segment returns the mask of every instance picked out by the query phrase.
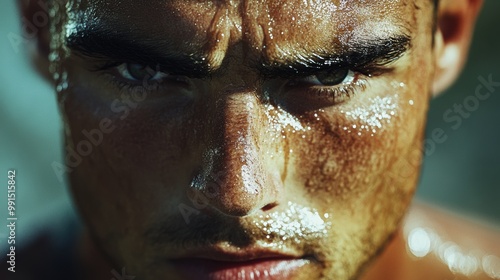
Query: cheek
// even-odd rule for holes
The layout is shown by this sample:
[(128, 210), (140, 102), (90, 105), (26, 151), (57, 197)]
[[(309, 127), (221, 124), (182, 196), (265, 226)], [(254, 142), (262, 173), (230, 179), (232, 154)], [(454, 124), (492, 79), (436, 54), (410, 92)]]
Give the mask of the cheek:
[(193, 151), (191, 140), (195, 129), (182, 129), (193, 126), (187, 120), (166, 114), (160, 105), (155, 106), (132, 99), (128, 101), (120, 97), (105, 101), (95, 97), (100, 93), (84, 86), (72, 86), (68, 92), (64, 92), (63, 112), (66, 126), (66, 164), (70, 169), (69, 173), (75, 199), (86, 217), (92, 217), (92, 223), (97, 224), (94, 228), (105, 231), (111, 227), (122, 228), (144, 224), (155, 210), (177, 203), (171, 203), (180, 196), (178, 186), (188, 185), (192, 161), (196, 161), (188, 151)]
[[(66, 93), (63, 105), (69, 144), (75, 148), (83, 160), (95, 158), (106, 158), (105, 164), (122, 168), (148, 173), (154, 171), (162, 166), (172, 165), (185, 155), (195, 130), (187, 130), (182, 128), (192, 125), (189, 120), (180, 113), (172, 110), (166, 110), (161, 101), (145, 99), (139, 95), (117, 94), (113, 97), (103, 99), (102, 89), (98, 91), (92, 87), (76, 86), (71, 88), (71, 92)], [(92, 153), (80, 153), (78, 145), (86, 142), (91, 142)]]
[[(420, 88), (413, 89), (401, 81), (392, 84), (384, 95), (355, 99), (337, 109), (315, 113), (312, 122), (313, 132), (305, 139), (294, 138), (296, 152), (294, 162), (297, 175), (295, 179), (304, 185), (309, 198), (331, 206), (333, 201), (333, 207), (348, 207), (354, 209), (354, 205), (361, 205), (373, 201), (377, 197), (388, 192), (397, 192), (409, 196), (415, 185), (414, 177), (418, 174), (420, 159), (411, 158), (411, 164), (408, 164), (412, 149), (421, 140), (425, 109), (415, 104), (424, 104), (423, 99), (415, 99), (413, 92), (424, 90)], [(403, 166), (408, 169), (405, 176), (410, 180), (399, 180)]]

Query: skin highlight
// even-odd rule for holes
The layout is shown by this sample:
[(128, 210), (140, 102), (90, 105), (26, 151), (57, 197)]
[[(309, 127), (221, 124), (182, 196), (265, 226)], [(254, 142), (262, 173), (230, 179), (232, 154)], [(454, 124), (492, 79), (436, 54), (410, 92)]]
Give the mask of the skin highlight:
[[(176, 95), (163, 100), (154, 93), (136, 108), (121, 122), (111, 110), (109, 100), (116, 94), (114, 89), (81, 68), (83, 62), (73, 55), (67, 65), (71, 87), (64, 95), (63, 109), (69, 126), (68, 143), (79, 143), (82, 139), (78, 130), (95, 127), (102, 117), (108, 117), (118, 128), (104, 139), (103, 143), (71, 173), (72, 190), (94, 238), (115, 263), (123, 263), (143, 279), (173, 274), (165, 265), (155, 265), (157, 261), (178, 258), (182, 249), (167, 241), (179, 240), (178, 244), (213, 244), (216, 248), (231, 250), (264, 244), (273, 248), (284, 235), (277, 233), (268, 239), (255, 225), (261, 215), (286, 212), (288, 202), (315, 209), (321, 215), (331, 213), (329, 230), (319, 238), (283, 242), (282, 249), (294, 255), (313, 258), (312, 265), (305, 267), (297, 277), (320, 271), (323, 276), (349, 280), (373, 257), (394, 231), (410, 201), (416, 183), (418, 164), (408, 166), (414, 149), (420, 145), (428, 95), (432, 75), (430, 31), (432, 16), (430, 2), (421, 1), (419, 10), (405, 1), (385, 1), (364, 5), (355, 1), (304, 6), (298, 1), (264, 3), (253, 1), (243, 2), (236, 6), (170, 1), (162, 11), (173, 16), (162, 18), (156, 26), (142, 19), (136, 28), (155, 36), (159, 34), (187, 54), (201, 49), (213, 72), (209, 83), (201, 79), (191, 81), (195, 97), (185, 110), (168, 110), (170, 98), (176, 103)], [(263, 81), (250, 66), (259, 60), (284, 62), (290, 52), (323, 53), (332, 45), (334, 51), (371, 35), (364, 27), (371, 23), (374, 17), (384, 18), (374, 37), (394, 32), (410, 32), (412, 48), (392, 65), (389, 74), (370, 77), (347, 102), (294, 116), (276, 106), (275, 96), (263, 97), (261, 84), (270, 83), (270, 95), (274, 95), (272, 81)], [(209, 205), (187, 225), (177, 209), (180, 203), (188, 205), (198, 191), (208, 198)], [(118, 11), (108, 10), (105, 4), (89, 2), (99, 20), (101, 12), (110, 21), (120, 19), (123, 14), (136, 15), (142, 14), (132, 2), (123, 4)], [(207, 174), (224, 173), (217, 195), (209, 196)], [(375, 127), (365, 120), (381, 113), (391, 116)], [(157, 222), (176, 231), (154, 230)], [(139, 228), (156, 234), (153, 242)], [(288, 125), (293, 120), (301, 124), (302, 131)], [(408, 14), (423, 20), (419, 23), (404, 18)], [(192, 30), (191, 36), (181, 35), (175, 30), (187, 30)], [(98, 114), (87, 117), (89, 108), (97, 108)], [(401, 176), (401, 168), (409, 168), (408, 175)], [(198, 17), (200, 8), (205, 8), (204, 17)], [(201, 178), (193, 190), (193, 178)], [(366, 111), (360, 115), (353, 113), (361, 108)], [(174, 85), (164, 92), (178, 90)], [(96, 80), (95, 86), (84, 81)], [(388, 103), (390, 110), (381, 112)], [(313, 24), (322, 28), (311, 30)], [(395, 9), (383, 9), (388, 5)], [(92, 170), (93, 176), (85, 175)]]
[[(123, 0), (118, 7), (109, 1), (89, 0), (59, 4), (61, 25), (55, 24), (52, 37), (58, 58), (53, 61), (52, 73), (58, 87), (58, 98), (65, 123), (66, 146), (78, 152), (90, 132), (106, 123), (110, 131), (69, 173), (74, 199), (88, 228), (90, 239), (107, 261), (116, 267), (123, 267), (141, 279), (184, 279), (175, 268), (181, 258), (203, 255), (206, 248), (217, 252), (236, 253), (263, 248), (305, 261), (303, 266), (285, 279), (356, 279), (395, 236), (409, 206), (418, 180), (426, 112), (434, 80), (434, 7), (431, 1), (387, 0), (367, 3), (363, 1), (172, 1), (144, 3)], [(113, 34), (124, 41), (116, 41), (116, 50), (106, 52), (98, 42)], [(346, 74), (344, 80), (329, 86), (318, 84), (318, 78)], [(381, 41), (397, 53), (384, 52)], [(143, 79), (130, 80), (132, 73), (143, 75)], [(156, 61), (158, 65), (146, 65), (142, 61)], [(378, 53), (380, 57), (369, 57), (368, 53)], [(283, 76), (283, 69), (292, 69)]]

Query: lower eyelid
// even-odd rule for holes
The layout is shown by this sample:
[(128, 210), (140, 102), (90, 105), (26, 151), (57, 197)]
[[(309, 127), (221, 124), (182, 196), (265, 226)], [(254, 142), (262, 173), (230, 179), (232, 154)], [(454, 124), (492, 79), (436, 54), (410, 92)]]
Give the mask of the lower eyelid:
[[(118, 95), (124, 94), (128, 95), (136, 93), (142, 93), (145, 91), (152, 94), (150, 95), (155, 98), (160, 98), (170, 96), (170, 97), (177, 96), (194, 96), (196, 93), (194, 86), (189, 80), (184, 79), (181, 77), (176, 78), (172, 77), (173, 80), (169, 82), (169, 77), (155, 81), (150, 81), (146, 82), (140, 81), (131, 81), (112, 73), (106, 72), (102, 74), (102, 80), (109, 85), (119, 91)], [(176, 94), (170, 94), (174, 92)]]
[[(128, 93), (145, 88), (145, 83), (141, 81), (130, 80), (120, 76), (115, 73), (111, 73), (108, 71), (100, 74), (100, 79), (105, 83), (121, 91)], [(153, 83), (154, 87), (147, 90), (157, 90), (161, 89), (161, 83)]]
[(350, 99), (353, 95), (357, 93), (355, 86), (351, 85), (347, 85), (343, 86), (338, 86), (334, 88), (323, 88), (317, 89), (311, 88), (308, 94), (315, 95), (319, 99), (331, 100), (332, 105), (339, 104), (344, 102)]

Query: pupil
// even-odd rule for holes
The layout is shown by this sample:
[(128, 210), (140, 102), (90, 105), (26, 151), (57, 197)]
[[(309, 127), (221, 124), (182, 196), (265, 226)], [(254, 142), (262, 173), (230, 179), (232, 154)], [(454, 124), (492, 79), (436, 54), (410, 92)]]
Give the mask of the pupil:
[(324, 85), (330, 86), (337, 85), (343, 82), (348, 75), (350, 70), (346, 69), (339, 69), (341, 70), (326, 71), (317, 75), (317, 79)]
[(155, 71), (153, 70), (148, 66), (143, 65), (139, 64), (127, 64), (127, 69), (132, 77), (137, 80), (149, 80), (154, 75)]

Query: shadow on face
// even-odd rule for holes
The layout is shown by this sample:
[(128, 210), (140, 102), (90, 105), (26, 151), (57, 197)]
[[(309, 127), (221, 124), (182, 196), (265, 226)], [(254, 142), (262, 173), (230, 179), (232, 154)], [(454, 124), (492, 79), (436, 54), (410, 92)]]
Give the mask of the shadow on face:
[(434, 82), (434, 9), (431, 1), (242, 1), (173, 1), (147, 2), (71, 1), (69, 5), (54, 3), (52, 8), (58, 15), (52, 26), (53, 77), (59, 86), (58, 96), (65, 122), (67, 152), (65, 172), (69, 173), (74, 197), (93, 237), (112, 261), (128, 268), (144, 280), (179, 273), (171, 262), (183, 258), (221, 258), (246, 252), (245, 258), (258, 258), (263, 251), (309, 261), (294, 272), (296, 279), (309, 279), (314, 270), (331, 279), (350, 279), (367, 263), (395, 230), (411, 199), (419, 172), (422, 136), (430, 90)]

